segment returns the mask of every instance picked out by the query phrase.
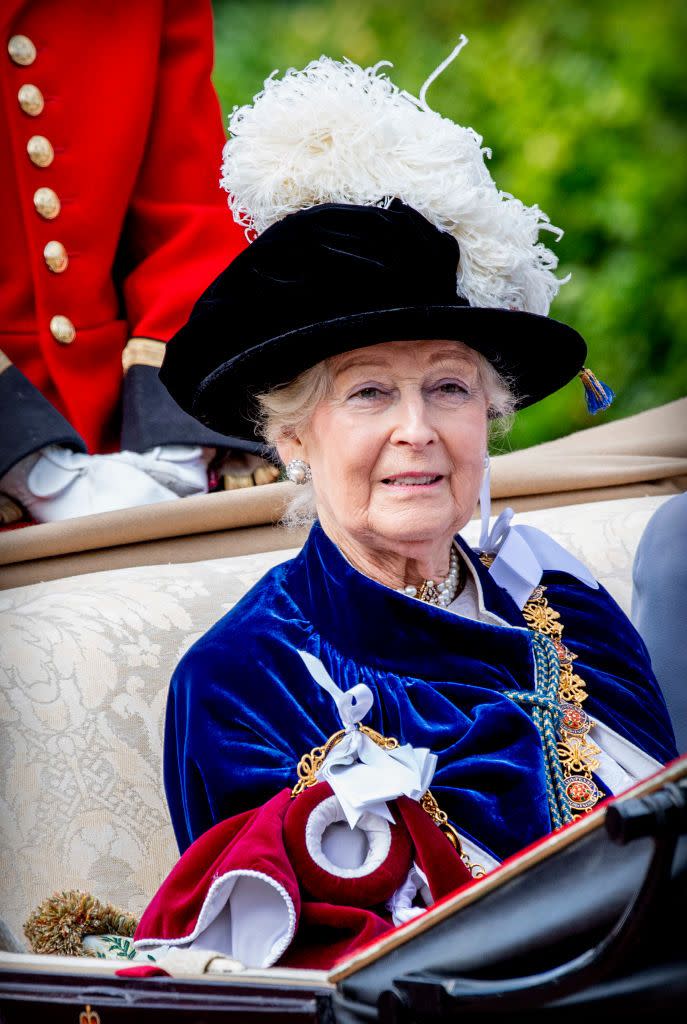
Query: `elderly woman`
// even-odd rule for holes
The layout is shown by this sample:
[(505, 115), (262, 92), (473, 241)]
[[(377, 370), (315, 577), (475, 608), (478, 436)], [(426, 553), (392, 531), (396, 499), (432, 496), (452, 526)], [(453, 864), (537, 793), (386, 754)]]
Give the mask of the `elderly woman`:
[[(622, 611), (584, 568), (539, 531), (510, 529), (492, 554), (472, 550), (459, 534), (473, 513), (484, 482), (490, 422), (547, 396), (581, 372), (602, 398), (604, 388), (582, 368), (587, 346), (573, 329), (546, 317), (555, 259), (536, 239), (531, 211), (496, 190), (484, 167), (479, 138), (412, 102), (375, 71), (322, 61), (269, 86), (253, 107), (235, 113), (224, 173), (234, 204), (251, 214), (257, 237), (200, 299), (188, 324), (169, 346), (161, 377), (182, 406), (221, 433), (254, 438), (255, 424), (304, 492), (293, 515), (316, 517), (301, 553), (271, 571), (183, 657), (171, 685), (165, 740), (165, 781), (174, 826), (181, 851), (219, 821), (260, 805), (294, 782), (301, 755), (321, 745), (341, 727), (333, 697), (314, 678), (301, 651), (314, 657), (341, 692), (366, 683), (375, 700), (365, 723), (382, 735), (437, 755), (432, 794), (461, 837), (466, 858), (487, 868), (659, 767), (676, 753), (670, 723), (643, 644)], [(312, 90), (339, 75), (364, 106), (382, 81), (391, 114), (385, 132), (376, 102), (374, 135), (390, 148), (376, 202), (369, 186), (312, 189), (301, 146), (292, 161), (278, 160), (285, 200), (262, 222), (241, 175), (242, 142), (261, 106), (298, 94), (301, 132)], [(466, 151), (477, 169), (460, 217), (438, 213), (434, 195), (421, 205), (422, 190), (400, 182), (392, 126), (403, 133), (447, 134), (461, 152), (451, 152), (450, 202), (465, 184)], [(258, 148), (268, 131), (264, 123), (252, 134), (254, 166), (269, 158)], [(331, 145), (337, 134), (319, 119), (317, 145)], [(292, 102), (284, 106), (283, 138), (289, 136)], [(492, 206), (502, 218), (485, 227)]]

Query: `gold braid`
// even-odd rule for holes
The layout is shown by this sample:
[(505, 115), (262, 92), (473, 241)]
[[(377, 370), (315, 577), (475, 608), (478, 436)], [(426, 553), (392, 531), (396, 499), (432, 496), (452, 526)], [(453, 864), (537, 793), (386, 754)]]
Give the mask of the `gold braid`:
[[(601, 750), (587, 738), (593, 724), (581, 705), (587, 698), (586, 682), (572, 669), (577, 656), (566, 647), (562, 639), (564, 627), (558, 612), (551, 608), (545, 594), (547, 588), (543, 585), (538, 585), (523, 608), (523, 616), (529, 629), (550, 638), (557, 652), (560, 668), (558, 698), (563, 714), (559, 727), (560, 738), (557, 749), (565, 780), (565, 789), (572, 812), (588, 813), (603, 797), (592, 777), (592, 772), (598, 768), (600, 763), (596, 756)], [(483, 555), (479, 558), (488, 568), (494, 560), (494, 555)]]
[[(563, 626), (558, 612), (551, 608), (545, 595), (546, 586), (538, 585), (523, 608), (523, 616), (529, 629), (549, 637), (553, 643), (558, 655), (560, 668), (558, 696), (563, 713), (559, 728), (560, 738), (557, 749), (564, 775), (566, 792), (572, 811), (588, 813), (602, 797), (592, 778), (592, 772), (600, 766), (596, 756), (601, 751), (588, 738), (592, 723), (581, 705), (588, 696), (584, 680), (573, 671), (573, 662), (578, 658), (562, 642)], [(317, 747), (302, 757), (297, 766), (298, 781), (292, 790), (292, 798), (318, 782), (317, 774), (330, 750), (343, 738), (345, 731), (341, 730), (331, 736), (323, 746)], [(474, 878), (482, 877), (486, 872), (483, 866), (471, 862), (462, 848), (459, 835), (429, 789), (420, 800), (421, 805), (457, 850)], [(358, 728), (384, 749), (396, 749), (399, 745), (397, 738), (386, 738), (368, 726), (359, 725)], [(480, 559), (487, 568), (492, 564), (494, 555), (481, 555)]]

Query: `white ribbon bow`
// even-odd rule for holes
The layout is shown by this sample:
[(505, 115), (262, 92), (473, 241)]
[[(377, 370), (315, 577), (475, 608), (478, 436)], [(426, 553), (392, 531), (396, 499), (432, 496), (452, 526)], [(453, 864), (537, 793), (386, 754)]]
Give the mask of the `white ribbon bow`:
[(418, 801), (430, 786), (438, 758), (426, 748), (415, 749), (409, 743), (392, 750), (384, 750), (357, 727), (373, 705), (374, 699), (371, 690), (364, 684), (358, 684), (344, 693), (333, 681), (320, 660), (304, 651), (298, 651), (314, 680), (328, 692), (335, 701), (346, 735), (331, 749), (317, 774), (320, 780), (328, 782), (340, 803), (350, 827), (354, 828), (364, 812), (374, 813), (393, 823), (394, 819), (385, 802), (404, 795)]
[(497, 584), (508, 592), (521, 610), (542, 578), (543, 571), (550, 570), (568, 573), (595, 590), (599, 585), (587, 568), (546, 533), (534, 527), (524, 525), (512, 526), (513, 508), (506, 508), (500, 513), (489, 532), (488, 523), (483, 525), (479, 543), (480, 550), (490, 553), (498, 552), (489, 570), (490, 574)]

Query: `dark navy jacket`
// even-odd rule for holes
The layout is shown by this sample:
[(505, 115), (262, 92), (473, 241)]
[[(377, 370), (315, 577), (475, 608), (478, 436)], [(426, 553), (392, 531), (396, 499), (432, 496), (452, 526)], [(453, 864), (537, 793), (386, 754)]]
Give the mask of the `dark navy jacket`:
[[(375, 703), (364, 724), (400, 741), (431, 749), (439, 758), (431, 790), (458, 830), (501, 859), (551, 831), (540, 738), (528, 713), (503, 694), (510, 690), (532, 690), (535, 682), (531, 635), (516, 604), (496, 583), (460, 537), (458, 541), (476, 570), (487, 608), (509, 625), (484, 624), (408, 598), (371, 580), (354, 569), (316, 523), (300, 555), (268, 572), (244, 598), (188, 651), (174, 673), (168, 704), (165, 741), (165, 787), (180, 850), (218, 821), (258, 805), (295, 782), (298, 759), (341, 727), (333, 699), (313, 681), (297, 651), (303, 649), (320, 658), (337, 685), (345, 691), (360, 681), (371, 687)], [(671, 725), (643, 643), (626, 616), (603, 588), (594, 590), (569, 575), (547, 572), (544, 577), (549, 602), (561, 615), (566, 645), (578, 656), (574, 669), (587, 683), (586, 711), (662, 763), (676, 755)]]

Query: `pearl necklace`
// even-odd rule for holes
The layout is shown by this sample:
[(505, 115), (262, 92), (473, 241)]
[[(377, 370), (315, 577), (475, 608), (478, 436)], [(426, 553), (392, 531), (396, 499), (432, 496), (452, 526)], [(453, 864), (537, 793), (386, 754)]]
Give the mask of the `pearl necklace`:
[(445, 608), (452, 603), (463, 588), (464, 582), (464, 575), (463, 564), (453, 544), (450, 551), (449, 574), (443, 582), (436, 584), (434, 580), (429, 579), (424, 581), (419, 588), (412, 585), (398, 588), (398, 592), (421, 601)]

